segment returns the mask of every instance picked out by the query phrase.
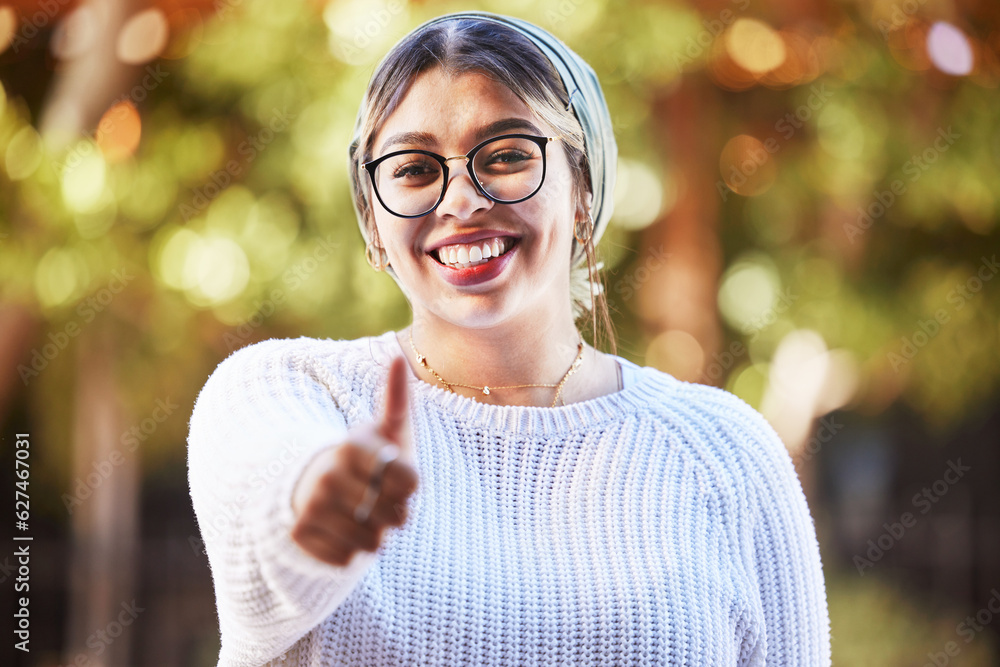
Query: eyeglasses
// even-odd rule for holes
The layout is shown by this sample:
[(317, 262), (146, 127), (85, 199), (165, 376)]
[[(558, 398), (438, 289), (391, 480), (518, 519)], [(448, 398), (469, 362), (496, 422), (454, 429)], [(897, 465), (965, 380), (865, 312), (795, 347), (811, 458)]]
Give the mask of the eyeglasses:
[(508, 134), (489, 139), (479, 144), (464, 156), (445, 157), (425, 150), (405, 150), (393, 152), (361, 165), (368, 172), (377, 198), (386, 210), (397, 217), (414, 218), (429, 214), (443, 201), (449, 181), (449, 160), (465, 160), (470, 177), (478, 192), (491, 201), (503, 204), (511, 204), (525, 201), (538, 192), (543, 182), (546, 170), (546, 144), (562, 137), (544, 137), (522, 134)]

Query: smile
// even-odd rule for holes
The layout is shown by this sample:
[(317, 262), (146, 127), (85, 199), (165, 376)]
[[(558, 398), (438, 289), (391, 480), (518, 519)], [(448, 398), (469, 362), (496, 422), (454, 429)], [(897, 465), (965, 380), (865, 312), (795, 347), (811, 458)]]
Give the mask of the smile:
[(444, 246), (435, 250), (430, 253), (439, 263), (452, 268), (463, 269), (481, 265), (504, 255), (516, 245), (518, 239), (511, 237), (495, 237), (471, 243), (463, 243)]

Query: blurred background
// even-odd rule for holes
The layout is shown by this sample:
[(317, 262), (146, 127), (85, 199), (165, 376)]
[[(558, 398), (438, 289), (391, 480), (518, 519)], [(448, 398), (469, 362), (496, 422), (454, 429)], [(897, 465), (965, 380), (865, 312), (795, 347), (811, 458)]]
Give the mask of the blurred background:
[[(749, 0), (684, 1), (514, 0), (491, 2), (208, 0), (0, 0), (0, 472), (5, 496), (0, 567), (3, 665), (214, 666), (219, 644), (211, 579), (187, 491), (185, 437), (194, 399), (216, 364), (237, 348), (272, 337), (356, 338), (406, 326), (409, 307), (391, 279), (368, 268), (351, 206), (345, 158), (357, 107), (374, 65), (395, 41), (423, 20), (447, 11), (480, 8), (527, 18), (558, 35), (591, 62), (605, 87), (620, 147), (616, 215), (600, 246), (621, 356), (689, 380), (727, 388), (761, 411), (780, 433), (796, 463), (822, 543), (836, 665), (1000, 665), (1000, 277), (1000, 5), (994, 0)], [(30, 654), (12, 648), (18, 571), (15, 536), (30, 536)], [(27, 526), (11, 519), (17, 489), (31, 495)], [(29, 434), (30, 448), (14, 445), (18, 433)]]

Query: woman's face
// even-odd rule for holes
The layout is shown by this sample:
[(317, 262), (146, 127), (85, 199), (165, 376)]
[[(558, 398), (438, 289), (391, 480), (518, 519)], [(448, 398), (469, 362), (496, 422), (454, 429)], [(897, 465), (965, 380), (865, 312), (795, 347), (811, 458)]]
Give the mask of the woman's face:
[[(435, 210), (420, 218), (400, 218), (386, 211), (368, 188), (378, 232), (390, 263), (408, 295), (416, 318), (433, 316), (461, 327), (486, 328), (521, 317), (543, 327), (543, 319), (572, 313), (569, 296), (569, 266), (575, 212), (572, 174), (559, 141), (546, 144), (546, 173), (540, 189), (533, 197), (517, 204), (498, 204), (483, 196), (472, 184), (465, 160), (449, 160), (449, 182), (443, 199)], [(558, 133), (539, 119), (509, 89), (476, 72), (451, 76), (438, 67), (416, 77), (401, 103), (387, 119), (374, 139), (373, 159), (404, 149), (422, 149), (448, 157), (465, 155), (484, 140), (499, 135), (514, 133), (551, 137)]]

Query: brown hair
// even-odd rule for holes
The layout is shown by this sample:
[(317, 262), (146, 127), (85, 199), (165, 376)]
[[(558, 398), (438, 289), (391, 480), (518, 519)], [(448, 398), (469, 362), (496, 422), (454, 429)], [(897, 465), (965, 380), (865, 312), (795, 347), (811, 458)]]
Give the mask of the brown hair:
[[(359, 119), (360, 139), (351, 149), (351, 184), (356, 208), (371, 239), (380, 246), (364, 175), (360, 165), (372, 158), (374, 139), (385, 120), (401, 102), (413, 80), (424, 71), (439, 67), (452, 74), (475, 72), (483, 74), (508, 88), (540, 118), (564, 136), (559, 143), (564, 149), (573, 177), (573, 189), (577, 211), (585, 211), (585, 196), (590, 190), (590, 175), (582, 127), (567, 104), (568, 94), (558, 74), (543, 53), (527, 38), (512, 28), (487, 20), (458, 18), (432, 24), (407, 36), (392, 49), (374, 73), (365, 94), (363, 116)], [(571, 269), (571, 297), (575, 319), (590, 325), (594, 347), (608, 344), (612, 352), (617, 350), (593, 240), (588, 240), (583, 248), (587, 266)], [(573, 246), (575, 256), (578, 244), (574, 239)]]

